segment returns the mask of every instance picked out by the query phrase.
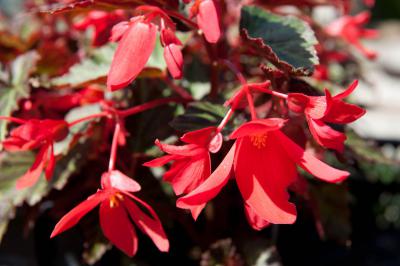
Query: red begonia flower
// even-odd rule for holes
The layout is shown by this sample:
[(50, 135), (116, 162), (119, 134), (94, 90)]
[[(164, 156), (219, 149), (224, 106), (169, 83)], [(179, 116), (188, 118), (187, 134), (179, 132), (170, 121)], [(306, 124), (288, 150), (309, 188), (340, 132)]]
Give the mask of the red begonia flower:
[(361, 44), (360, 39), (363, 38), (376, 38), (378, 35), (378, 31), (370, 29), (364, 29), (363, 27), (370, 19), (370, 12), (366, 11), (354, 16), (344, 16), (331, 23), (326, 29), (327, 33), (333, 36), (343, 38), (347, 42), (352, 45), (365, 55), (368, 58), (372, 59), (376, 57), (376, 52), (370, 50)]
[(158, 167), (164, 165), (169, 162), (173, 161), (173, 162), (170, 168), (164, 175), (163, 180), (171, 183), (175, 193), (177, 195), (185, 194), (190, 192), (205, 180), (211, 173), (211, 165), (209, 152), (217, 152), (221, 146), (222, 142), (222, 138), (221, 134), (217, 134), (214, 138), (213, 135), (216, 129), (214, 126), (206, 128), (184, 134), (180, 139), (188, 145), (179, 146), (164, 144), (156, 140), (156, 144), (160, 149), (169, 154), (153, 160), (144, 164), (145, 166), (152, 167)]
[(74, 24), (74, 28), (82, 31), (92, 27), (94, 30), (93, 43), (92, 41), (93, 46), (100, 46), (106, 44), (109, 40), (111, 29), (113, 25), (121, 21), (125, 18), (123, 10), (117, 10), (113, 12), (109, 12), (97, 10), (93, 10), (95, 11), (90, 11), (84, 19)]
[(356, 120), (365, 114), (365, 110), (358, 106), (344, 102), (343, 99), (352, 93), (357, 86), (358, 82), (356, 81), (351, 84), (347, 90), (335, 96), (331, 96), (328, 90), (325, 91), (326, 95), (324, 96), (309, 96), (299, 93), (292, 93), (288, 94), (288, 106), (291, 111), (298, 113), (304, 113), (310, 129), (310, 131), (314, 138), (321, 146), (342, 152), (344, 148), (344, 141), (346, 140), (346, 136), (341, 132), (334, 130), (325, 123), (347, 124)]
[(168, 70), (173, 78), (178, 79), (182, 78), (183, 72), (183, 56), (181, 50), (182, 45), (181, 41), (177, 38), (172, 30), (168, 28), (164, 28), (161, 32), (161, 42), (164, 47), (164, 53), (163, 53), (168, 69)]
[(29, 187), (36, 183), (45, 168), (45, 175), (47, 180), (50, 180), (54, 170), (55, 162), (53, 148), (54, 142), (64, 139), (68, 133), (68, 124), (62, 120), (40, 120), (32, 119), (23, 124), (11, 131), (10, 136), (2, 142), (4, 149), (11, 151), (25, 151), (27, 150), (40, 149), (31, 168), (21, 177), (17, 181), (16, 185), (17, 189)]
[(300, 166), (309, 173), (326, 182), (339, 182), (345, 179), (349, 173), (331, 167), (316, 158), (295, 143), (279, 130), (286, 122), (278, 118), (269, 118), (271, 119), (256, 120), (246, 123), (232, 133), (231, 138), (237, 140), (222, 162), (209, 178), (189, 194), (178, 199), (176, 207), (190, 209), (203, 207), (208, 201), (215, 197), (228, 180), (232, 167), (237, 184), (245, 201), (248, 206), (247, 215), (252, 227), (261, 229), (269, 223), (280, 224), (286, 224), (293, 223), (296, 218), (296, 210), (294, 205), (288, 201), (289, 197), (287, 190), (288, 186), (296, 179), (297, 175), (296, 165)]
[(155, 24), (145, 21), (143, 17), (135, 17), (128, 25), (125, 23), (116, 25), (112, 33), (112, 40), (119, 40), (119, 43), (113, 58), (107, 79), (107, 86), (109, 90), (114, 91), (125, 87), (128, 85), (138, 76), (145, 66), (156, 44), (157, 31), (157, 27)]
[[(159, 219), (153, 209), (146, 203), (131, 194), (131, 192), (136, 192), (140, 190), (140, 185), (132, 179), (116, 170), (103, 173), (101, 184), (102, 188), (77, 206), (64, 216), (56, 225), (51, 235), (51, 238), (76, 225), (83, 216), (100, 204), (99, 218), (101, 227), (104, 234), (115, 246), (129, 256), (135, 255), (138, 246), (137, 241), (137, 235), (131, 221), (133, 221), (140, 230), (149, 236), (160, 251), (167, 252), (169, 249), (169, 242)], [(136, 203), (141, 205), (139, 208)]]

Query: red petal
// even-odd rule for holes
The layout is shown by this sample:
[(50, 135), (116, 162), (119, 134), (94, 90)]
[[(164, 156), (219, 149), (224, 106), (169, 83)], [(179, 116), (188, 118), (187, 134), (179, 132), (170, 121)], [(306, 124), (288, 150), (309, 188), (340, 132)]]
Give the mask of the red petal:
[(130, 23), (126, 21), (124, 21), (115, 25), (112, 29), (111, 34), (110, 41), (114, 42), (118, 42), (122, 37), (128, 29), (130, 25)]
[(203, 148), (197, 147), (199, 146), (195, 144), (183, 145), (179, 146), (161, 143), (158, 139), (154, 142), (161, 150), (169, 154), (182, 156), (186, 156), (185, 157), (198, 155), (198, 154), (203, 152), (204, 150)]
[(46, 160), (45, 156), (47, 156), (48, 148), (47, 146), (43, 146), (39, 151), (33, 164), (29, 170), (22, 176), (16, 181), (16, 189), (23, 189), (29, 187), (30, 187), (36, 183), (41, 175), (42, 172), (44, 167), (45, 161)]
[(270, 224), (269, 222), (263, 219), (259, 216), (257, 214), (249, 205), (245, 203), (245, 212), (246, 218), (248, 222), (252, 228), (259, 231), (266, 227)]
[(212, 0), (202, 0), (199, 6), (199, 11), (197, 15), (197, 23), (199, 27), (203, 32), (207, 41), (210, 43), (216, 43), (219, 39), (221, 35), (218, 12), (217, 10), (216, 3)]
[(349, 176), (349, 172), (336, 169), (315, 158), (312, 154), (306, 151), (295, 143), (289, 138), (281, 132), (277, 132), (272, 133), (277, 136), (277, 139), (288, 155), (296, 163), (305, 170), (316, 177), (327, 182), (336, 183), (334, 182), (339, 182), (345, 179)]
[(112, 91), (120, 89), (130, 84), (139, 74), (145, 66), (155, 46), (157, 33), (157, 27), (154, 25), (141, 22), (137, 22), (132, 24), (120, 40), (118, 47), (114, 55), (107, 80), (107, 87)]
[(222, 145), (223, 141), (223, 137), (221, 133), (219, 133), (213, 137), (210, 143), (208, 148), (211, 153), (217, 153), (220, 149)]
[(175, 44), (169, 44), (171, 45), (167, 45), (164, 49), (164, 53), (163, 53), (168, 69), (169, 72), (174, 79), (181, 79), (183, 74), (183, 57), (180, 46), (179, 46)]
[[(169, 248), (169, 242), (158, 216), (151, 217), (144, 212), (131, 201), (129, 200), (124, 201), (124, 205), (127, 209), (132, 219), (142, 232), (148, 235), (152, 240), (159, 250), (164, 252), (168, 252)], [(143, 205), (150, 213), (155, 214), (154, 210), (150, 206), (146, 204), (147, 205)]]
[(346, 102), (334, 100), (330, 108), (328, 113), (322, 118), (326, 122), (341, 124), (347, 124), (352, 122), (358, 119), (366, 113), (365, 109), (362, 108), (356, 105), (347, 103)]
[(217, 195), (225, 184), (228, 182), (230, 175), (234, 158), (236, 143), (230, 148), (230, 150), (218, 167), (215, 170), (206, 180), (195, 189), (185, 196), (178, 199), (176, 205), (178, 208), (189, 209), (192, 211), (193, 218), (196, 220), (200, 212), (204, 207), (206, 203)]
[(211, 166), (210, 157), (208, 153), (204, 153), (203, 155), (195, 158), (192, 158), (183, 164), (177, 164), (172, 166), (169, 172), (164, 175), (164, 180), (170, 182), (176, 195), (180, 195), (184, 193), (189, 193), (205, 180), (211, 173)]
[(169, 28), (166, 28), (162, 29), (160, 36), (161, 37), (161, 41), (163, 46), (167, 46), (171, 44), (176, 44), (174, 45), (182, 46), (182, 45), (181, 41), (177, 38), (174, 32)]
[(296, 113), (303, 113), (308, 104), (311, 98), (306, 95), (299, 93), (289, 93), (288, 96), (287, 100), (288, 108), (292, 111)]
[(102, 192), (103, 191), (99, 191), (91, 196), (89, 198), (82, 202), (62, 217), (60, 221), (56, 225), (50, 237), (52, 238), (77, 224), (82, 217), (94, 208), (102, 201), (107, 197), (106, 193)]
[(143, 164), (143, 166), (150, 167), (158, 167), (162, 166), (166, 164), (172, 160), (177, 156), (174, 155), (166, 155), (152, 160)]
[(48, 181), (52, 179), (51, 178), (53, 174), (55, 166), (55, 162), (54, 149), (53, 144), (50, 144), (45, 156), (49, 156), (47, 163), (46, 161), (47, 165), (46, 167), (45, 174), (46, 178)]
[(309, 97), (310, 101), (308, 107), (307, 105), (306, 112), (307, 114), (314, 119), (321, 119), (327, 113), (329, 106), (326, 99), (330, 96), (329, 94), (326, 96), (313, 96)]
[(115, 246), (121, 250), (127, 255), (132, 257), (137, 251), (138, 244), (137, 241), (137, 236), (134, 228), (130, 221), (128, 216), (124, 208), (120, 205), (123, 201), (119, 201), (119, 205), (112, 207), (110, 205), (110, 201), (106, 200), (101, 203), (100, 208), (100, 223), (102, 230), (104, 234)]
[(232, 139), (241, 138), (246, 136), (253, 135), (263, 134), (269, 131), (277, 130), (283, 127), (286, 121), (286, 120), (278, 118), (267, 118), (269, 119), (264, 119), (254, 120), (250, 122), (248, 122), (244, 124), (233, 132), (230, 137)]
[(113, 170), (105, 173), (102, 175), (101, 182), (102, 188), (106, 189), (109, 188), (115, 188), (119, 190), (125, 191), (134, 192), (140, 191), (141, 188), (139, 184), (134, 180), (117, 170)]
[(322, 146), (327, 148), (334, 149), (340, 152), (343, 152), (344, 146), (344, 142), (346, 139), (346, 135), (341, 132), (335, 130), (330, 127), (320, 120), (315, 120), (311, 118), (307, 117), (307, 119), (310, 131), (312, 134), (315, 140)]
[(289, 202), (289, 195), (287, 191), (288, 186), (296, 179), (297, 175), (296, 167), (294, 163), (282, 149), (271, 131), (267, 136), (267, 142), (265, 147), (258, 147), (254, 145), (249, 137), (242, 138), (238, 140), (237, 149), (234, 166), (235, 175), (238, 186), (245, 201), (260, 218), (274, 224), (291, 224), (295, 222), (296, 218), (296, 209), (294, 205)]
[(216, 127), (207, 127), (202, 129), (189, 132), (184, 134), (180, 139), (184, 142), (190, 144), (196, 144), (200, 146), (206, 146), (209, 144), (211, 136), (213, 135), (216, 130)]
[(334, 96), (333, 99), (339, 99), (341, 100), (347, 97), (355, 90), (358, 85), (358, 80), (355, 80), (346, 90)]

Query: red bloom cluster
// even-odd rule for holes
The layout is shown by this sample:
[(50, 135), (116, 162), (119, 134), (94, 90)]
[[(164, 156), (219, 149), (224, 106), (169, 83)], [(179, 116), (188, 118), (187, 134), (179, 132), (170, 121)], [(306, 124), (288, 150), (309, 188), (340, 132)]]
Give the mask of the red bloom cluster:
[[(121, 22), (114, 26), (112, 30), (111, 40), (119, 43), (112, 62), (108, 76), (107, 83), (108, 88), (113, 91), (127, 86), (138, 76), (145, 66), (156, 44), (157, 30), (161, 30), (161, 42), (164, 48), (164, 58), (167, 64), (168, 69), (173, 78), (178, 79), (182, 77), (183, 65), (183, 58), (181, 50), (182, 44), (175, 34), (175, 25), (167, 13), (162, 9), (152, 6), (140, 6), (135, 10), (145, 14), (134, 17), (128, 22)], [(198, 24), (203, 31), (207, 40), (212, 43), (217, 42), (220, 36), (220, 30), (216, 6), (214, 1), (210, 0), (197, 0), (191, 10), (191, 15), (196, 15)]]
[(40, 149), (31, 168), (21, 177), (17, 181), (17, 189), (29, 187), (35, 184), (39, 178), (44, 168), (47, 181), (51, 179), (54, 169), (55, 164), (54, 147), (54, 142), (64, 139), (68, 134), (68, 124), (62, 120), (41, 120), (31, 119), (18, 127), (11, 131), (10, 136), (2, 142), (3, 148), (9, 151), (24, 151), (38, 149)]
[[(332, 124), (346, 125), (358, 119), (365, 114), (365, 109), (343, 101), (357, 88), (357, 80), (344, 91), (334, 96), (327, 90), (323, 96), (312, 96), (301, 93), (291, 93), (298, 79), (274, 60), (270, 62), (276, 67), (263, 69), (270, 80), (258, 83), (248, 83), (244, 76), (229, 59), (230, 55), (241, 60), (242, 47), (236, 47), (222, 56), (221, 48), (229, 46), (229, 41), (220, 45), (213, 45), (221, 39), (220, 0), (184, 0), (189, 14), (188, 19), (171, 8), (145, 5), (136, 7), (131, 14), (128, 10), (104, 11), (90, 11), (82, 21), (74, 24), (75, 30), (82, 31), (90, 28), (94, 29), (93, 46), (100, 46), (110, 41), (118, 43), (108, 74), (106, 83), (108, 91), (115, 91), (126, 87), (137, 78), (145, 67), (159, 39), (169, 74), (175, 79), (183, 78), (184, 59), (182, 51), (183, 45), (177, 36), (174, 20), (178, 20), (204, 37), (212, 68), (211, 95), (218, 96), (219, 82), (224, 79), (222, 64), (231, 70), (241, 83), (239, 90), (224, 103), (229, 109), (219, 125), (204, 128), (186, 133), (180, 139), (181, 145), (166, 144), (157, 139), (155, 143), (166, 155), (143, 164), (148, 167), (170, 166), (163, 176), (163, 180), (170, 183), (178, 199), (175, 206), (189, 211), (196, 220), (208, 202), (218, 194), (230, 179), (234, 179), (241, 193), (246, 218), (253, 229), (260, 230), (271, 224), (293, 224), (297, 216), (296, 207), (290, 200), (288, 189), (299, 177), (298, 167), (323, 181), (333, 183), (341, 182), (349, 176), (348, 172), (331, 167), (316, 157), (308, 150), (292, 140), (286, 127), (294, 117), (303, 122), (304, 128), (308, 128), (316, 143), (325, 148), (343, 152), (346, 136), (344, 132), (334, 129)], [(125, 118), (160, 105), (170, 103), (185, 103), (193, 100), (188, 92), (166, 77), (164, 82), (181, 96), (153, 100), (125, 110), (118, 110), (119, 104), (96, 85), (88, 85), (79, 91), (68, 88), (68, 93), (42, 90), (26, 101), (32, 106), (53, 110), (58, 120), (25, 120), (7, 117), (0, 118), (19, 124), (1, 144), (8, 151), (37, 150), (37, 156), (32, 166), (16, 183), (18, 189), (29, 187), (35, 184), (44, 170), (47, 181), (51, 179), (55, 166), (54, 143), (67, 137), (70, 127), (93, 118), (108, 118), (102, 135), (106, 140), (114, 128), (114, 134), (110, 149), (109, 169), (101, 176), (100, 189), (66, 214), (56, 225), (51, 235), (53, 237), (76, 225), (87, 213), (99, 205), (100, 224), (105, 237), (128, 256), (133, 256), (137, 251), (138, 239), (134, 225), (151, 239), (160, 251), (168, 252), (169, 242), (158, 216), (150, 206), (133, 194), (141, 189), (138, 183), (116, 169), (118, 146), (126, 144)], [(315, 35), (321, 34), (326, 39), (342, 39), (359, 50), (370, 59), (377, 55), (363, 46), (359, 39), (377, 37), (377, 31), (363, 28), (370, 18), (368, 11), (354, 16), (346, 15), (329, 25), (325, 32), (319, 28)], [(234, 114), (239, 111), (244, 115), (240, 118), (251, 120), (235, 127), (229, 138), (233, 144), (223, 160), (213, 171), (210, 154), (220, 151), (224, 139), (221, 133)], [(300, 7), (312, 7), (318, 5), (333, 5), (347, 12), (350, 7), (350, 0), (279, 0), (275, 1), (257, 1), (261, 5), (274, 11), (277, 6), (288, 4)], [(347, 53), (327, 50), (321, 44), (318, 50), (322, 59), (314, 78), (321, 80), (328, 79), (327, 71), (329, 61), (343, 62), (349, 58)], [(68, 123), (58, 114), (88, 103), (98, 103), (102, 111)], [(258, 37), (253, 48), (248, 46), (249, 55), (257, 54), (257, 47), (265, 41)], [(268, 94), (268, 106), (257, 106), (260, 94)], [(260, 80), (260, 73), (244, 68), (247, 73), (256, 73), (254, 80)], [(196, 44), (189, 44), (187, 50), (196, 49)], [(365, 0), (366, 5), (373, 5), (374, 1)], [(114, 0), (110, 6), (119, 5)]]
[[(160, 220), (152, 208), (147, 204), (132, 194), (132, 192), (136, 192), (140, 190), (140, 185), (117, 170), (113, 170), (103, 174), (101, 180), (101, 188), (93, 195), (66, 214), (56, 225), (51, 235), (53, 237), (72, 227), (77, 224), (82, 217), (98, 205), (100, 204), (100, 209), (99, 214), (101, 227), (105, 236), (117, 247), (129, 256), (135, 255), (138, 247), (136, 232), (131, 222), (131, 219), (140, 230), (151, 238), (160, 251), (167, 252), (169, 249), (169, 242), (163, 229)], [(147, 211), (142, 211), (141, 207)], [(139, 208), (136, 203), (140, 204)]]
[(325, 96), (309, 96), (298, 93), (290, 93), (288, 96), (288, 106), (291, 111), (298, 113), (304, 113), (308, 123), (311, 133), (316, 141), (322, 146), (342, 152), (344, 148), (344, 142), (346, 138), (345, 134), (335, 130), (325, 123), (343, 124), (347, 124), (356, 120), (365, 114), (365, 110), (355, 105), (344, 102), (343, 99), (350, 95), (355, 89), (358, 83), (357, 80), (351, 84), (347, 90), (337, 95), (332, 97), (329, 91), (325, 90)]
[(376, 57), (376, 52), (370, 50), (360, 43), (360, 38), (374, 38), (378, 37), (378, 31), (370, 29), (364, 29), (363, 26), (369, 22), (370, 18), (370, 14), (367, 10), (355, 16), (351, 16), (347, 15), (340, 18), (330, 24), (326, 29), (327, 33), (333, 36), (341, 38), (347, 42), (352, 45), (367, 57), (367, 58), (372, 59)]

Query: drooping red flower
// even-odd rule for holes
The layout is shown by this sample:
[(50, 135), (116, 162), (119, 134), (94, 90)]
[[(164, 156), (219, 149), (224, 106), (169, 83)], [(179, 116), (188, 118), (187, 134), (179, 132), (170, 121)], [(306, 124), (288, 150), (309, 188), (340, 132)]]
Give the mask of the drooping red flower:
[(344, 142), (347, 136), (343, 133), (333, 129), (325, 123), (343, 124), (347, 124), (356, 120), (365, 114), (365, 110), (357, 105), (347, 103), (342, 100), (350, 95), (355, 89), (357, 87), (358, 81), (354, 81), (344, 92), (332, 97), (329, 91), (325, 90), (325, 96), (309, 96), (299, 93), (292, 93), (288, 94), (288, 106), (291, 111), (298, 113), (304, 113), (311, 133), (316, 141), (323, 147), (334, 149), (340, 152), (342, 152), (344, 148)]
[(161, 32), (161, 42), (164, 47), (164, 53), (163, 53), (168, 69), (168, 70), (173, 78), (178, 79), (182, 78), (183, 72), (183, 57), (181, 49), (182, 45), (181, 41), (176, 37), (173, 31), (169, 28), (164, 28)]
[[(173, 162), (169, 170), (163, 175), (163, 181), (170, 182), (176, 195), (182, 195), (190, 192), (201, 184), (204, 180), (210, 176), (211, 172), (211, 165), (209, 152), (217, 152), (221, 146), (222, 142), (222, 134), (217, 134), (214, 138), (213, 135), (216, 129), (217, 128), (211, 127), (202, 129), (184, 134), (180, 139), (188, 145), (179, 146), (164, 144), (156, 140), (156, 144), (160, 149), (169, 154), (153, 160), (144, 164), (145, 166), (152, 167), (160, 167), (172, 161)], [(192, 211), (196, 214), (196, 209)]]
[(64, 139), (68, 134), (68, 124), (62, 120), (42, 120), (32, 119), (12, 130), (9, 137), (2, 142), (4, 149), (11, 151), (23, 151), (39, 149), (35, 160), (31, 168), (21, 177), (17, 181), (16, 185), (17, 189), (22, 189), (31, 186), (36, 183), (44, 168), (47, 181), (51, 179), (55, 165), (54, 147), (53, 149), (54, 142)]
[[(167, 252), (169, 249), (169, 242), (159, 219), (153, 209), (147, 204), (132, 194), (132, 192), (136, 192), (140, 190), (140, 185), (132, 179), (117, 170), (113, 170), (103, 174), (101, 182), (101, 189), (81, 203), (64, 216), (56, 225), (51, 235), (51, 238), (67, 230), (77, 224), (84, 215), (100, 204), (99, 215), (101, 227), (104, 234), (109, 240), (113, 244), (129, 256), (134, 256), (138, 248), (137, 235), (131, 221), (133, 221), (140, 230), (149, 236), (160, 251)], [(140, 207), (136, 205), (139, 203)]]
[(138, 76), (145, 66), (156, 44), (157, 30), (157, 26), (154, 24), (145, 20), (143, 16), (132, 18), (129, 23), (125, 22), (121, 22), (115, 26), (112, 32), (112, 40), (119, 41), (118, 46), (114, 55), (107, 79), (107, 86), (109, 90), (114, 91), (127, 86)]
[(217, 43), (221, 35), (220, 22), (218, 11), (217, 1), (211, 0), (196, 0), (192, 7), (190, 11), (192, 17), (196, 16), (198, 26), (203, 32), (206, 39), (209, 43)]
[(110, 37), (110, 33), (113, 25), (125, 19), (124, 12), (121, 10), (117, 10), (112, 12), (108, 12), (99, 10), (90, 11), (84, 19), (79, 21), (74, 24), (74, 28), (81, 31), (87, 30), (89, 28), (94, 28), (93, 38), (92, 42), (93, 46), (99, 46), (103, 45), (107, 43)]
[(288, 201), (289, 197), (287, 190), (288, 186), (297, 178), (296, 164), (318, 178), (327, 182), (339, 182), (345, 179), (350, 173), (333, 168), (319, 160), (299, 146), (280, 131), (285, 121), (278, 118), (269, 118), (271, 119), (254, 120), (243, 125), (231, 134), (231, 138), (237, 140), (224, 159), (210, 177), (189, 194), (178, 199), (177, 207), (186, 209), (199, 208), (216, 196), (229, 179), (232, 168), (238, 186), (246, 205), (247, 217), (253, 228), (260, 229), (269, 223), (280, 224), (289, 224), (294, 222), (296, 218), (296, 210), (294, 205)]
[(378, 31), (370, 29), (364, 29), (365, 24), (367, 24), (370, 19), (370, 12), (366, 11), (354, 16), (350, 16), (348, 15), (341, 17), (328, 25), (326, 29), (327, 33), (333, 36), (342, 38), (347, 42), (352, 45), (356, 48), (368, 58), (372, 59), (376, 57), (377, 53), (366, 48), (360, 41), (360, 39), (365, 38), (369, 39), (378, 37)]

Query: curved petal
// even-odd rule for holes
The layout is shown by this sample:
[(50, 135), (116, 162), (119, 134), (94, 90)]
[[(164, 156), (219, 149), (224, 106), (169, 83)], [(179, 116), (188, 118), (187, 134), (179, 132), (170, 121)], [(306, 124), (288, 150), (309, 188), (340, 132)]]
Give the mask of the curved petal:
[(315, 120), (307, 116), (307, 120), (309, 127), (311, 133), (316, 141), (322, 146), (327, 148), (334, 149), (340, 152), (343, 152), (344, 146), (344, 142), (346, 139), (346, 135), (341, 132), (335, 130), (330, 127), (320, 120)]
[[(144, 212), (130, 200), (124, 201), (124, 205), (128, 211), (128, 212), (132, 219), (142, 232), (148, 235), (152, 240), (159, 250), (163, 252), (168, 252), (169, 248), (169, 242), (158, 216), (151, 217)], [(146, 209), (150, 208), (149, 213), (155, 214), (154, 210), (148, 205), (143, 205)]]
[(126, 21), (123, 21), (113, 26), (112, 31), (111, 29), (111, 34), (110, 41), (115, 42), (119, 41), (128, 29), (130, 25), (130, 23)]
[(115, 188), (119, 190), (125, 191), (134, 192), (140, 191), (141, 187), (140, 186), (136, 181), (129, 177), (125, 175), (121, 172), (117, 170), (113, 170), (108, 172), (107, 172), (102, 175), (101, 182), (102, 188), (106, 189), (109, 188)]
[(33, 164), (31, 167), (24, 175), (17, 179), (16, 184), (16, 189), (22, 189), (33, 186), (38, 180), (40, 177), (44, 167), (48, 150), (48, 146), (43, 146), (39, 151)]
[(47, 156), (49, 157), (46, 163), (47, 165), (45, 171), (45, 175), (47, 180), (49, 181), (51, 178), (53, 174), (55, 166), (55, 159), (54, 152), (54, 148), (53, 144), (50, 144), (45, 156)]
[(195, 189), (185, 196), (178, 199), (176, 205), (178, 208), (189, 209), (192, 211), (193, 218), (196, 220), (200, 212), (204, 207), (206, 203), (217, 195), (225, 184), (228, 182), (230, 175), (233, 163), (236, 146), (236, 143), (235, 143), (220, 164), (210, 176), (202, 183)]
[(166, 155), (152, 160), (143, 164), (143, 166), (150, 167), (160, 167), (168, 163), (172, 160), (174, 160), (175, 155)]
[(195, 144), (183, 145), (179, 145), (181, 146), (167, 144), (161, 143), (157, 138), (155, 142), (155, 143), (160, 149), (161, 150), (169, 154), (183, 156), (187, 156), (185, 157), (198, 155), (199, 153), (203, 152), (204, 149)]
[(268, 226), (270, 223), (258, 215), (257, 214), (249, 205), (245, 203), (245, 212), (246, 218), (250, 226), (254, 229), (258, 231), (259, 231)]
[(248, 122), (244, 124), (237, 129), (231, 134), (230, 138), (233, 139), (239, 138), (251, 135), (254, 135), (263, 134), (269, 131), (277, 130), (283, 127), (286, 121), (286, 120), (279, 118), (267, 118), (269, 119), (264, 119), (254, 120), (250, 122)]
[(279, 145), (272, 132), (268, 133), (266, 146), (261, 148), (253, 144), (249, 137), (245, 137), (238, 140), (237, 149), (234, 165), (235, 176), (240, 191), (245, 201), (259, 217), (261, 219), (276, 224), (291, 224), (295, 222), (296, 218), (296, 210), (295, 205), (289, 202), (289, 195), (287, 191), (288, 186), (296, 179), (297, 175), (296, 167)]
[(339, 182), (345, 179), (349, 176), (349, 172), (336, 169), (315, 158), (312, 154), (306, 151), (295, 143), (289, 138), (281, 132), (273, 132), (277, 138), (280, 144), (295, 163), (311, 174), (320, 179), (332, 183)]
[(203, 155), (192, 158), (186, 162), (181, 164), (176, 164), (172, 166), (169, 172), (164, 175), (164, 179), (172, 184), (173, 189), (176, 195), (180, 195), (184, 193), (189, 193), (203, 182), (206, 178), (210, 176), (211, 168), (210, 156), (206, 151)]
[(138, 241), (135, 229), (131, 223), (125, 209), (121, 206), (122, 202), (120, 200), (118, 204), (111, 207), (109, 200), (101, 202), (99, 215), (100, 217), (100, 224), (103, 232), (107, 239), (119, 249), (123, 251), (127, 255), (132, 257), (137, 251), (138, 244), (137, 241)]
[(199, 4), (199, 8), (197, 16), (197, 23), (199, 27), (203, 32), (206, 39), (209, 43), (217, 43), (221, 35), (218, 12), (215, 1), (211, 0), (204, 0)]
[(169, 72), (174, 79), (181, 79), (183, 74), (183, 57), (182, 52), (180, 46), (179, 46), (175, 44), (171, 44), (164, 47), (164, 51), (163, 53), (167, 66)]
[(210, 141), (211, 136), (213, 135), (216, 130), (216, 127), (208, 127), (189, 132), (184, 134), (180, 139), (182, 141), (189, 144), (196, 144), (199, 146), (207, 146)]
[(324, 121), (332, 123), (341, 124), (347, 124), (353, 122), (358, 119), (366, 113), (366, 110), (356, 105), (347, 103), (343, 101), (335, 100), (333, 100), (333, 101), (330, 108), (328, 112), (323, 118)]
[(122, 88), (130, 84), (139, 74), (145, 66), (155, 46), (157, 34), (157, 27), (151, 23), (136, 22), (131, 24), (122, 37), (117, 48), (113, 58), (107, 80), (107, 86), (109, 90), (114, 91)]
[(102, 192), (103, 191), (99, 191), (91, 196), (89, 198), (82, 202), (66, 214), (61, 219), (56, 225), (50, 237), (52, 238), (77, 224), (82, 217), (94, 208), (102, 201), (107, 197), (106, 193)]
[(358, 80), (354, 80), (352, 84), (350, 84), (348, 88), (344, 91), (334, 96), (333, 99), (337, 99), (341, 100), (347, 97), (355, 90), (358, 85)]

